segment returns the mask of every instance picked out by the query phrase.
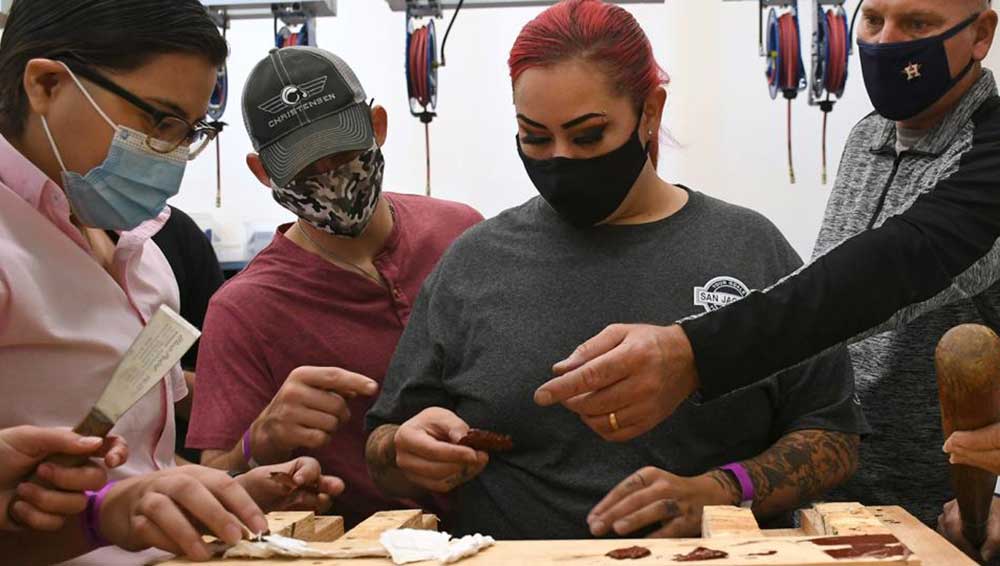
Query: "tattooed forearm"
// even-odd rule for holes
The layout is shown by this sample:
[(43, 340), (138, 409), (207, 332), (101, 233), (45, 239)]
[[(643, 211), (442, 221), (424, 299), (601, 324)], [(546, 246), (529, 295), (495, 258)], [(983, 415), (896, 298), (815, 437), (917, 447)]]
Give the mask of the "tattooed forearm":
[(424, 492), (408, 480), (396, 464), (395, 435), (400, 426), (394, 425), (383, 425), (372, 432), (367, 441), (365, 455), (370, 476), (378, 488), (390, 496), (412, 498), (420, 495)]
[(396, 467), (394, 438), (399, 426), (395, 425), (384, 425), (375, 429), (369, 436), (366, 445), (366, 459), (370, 467)]
[(729, 473), (719, 469), (715, 469), (707, 473), (707, 477), (714, 481), (726, 495), (729, 499), (732, 506), (739, 506), (742, 501), (742, 489), (737, 480)]
[(858, 463), (858, 448), (860, 441), (859, 435), (813, 430), (805, 430), (791, 433), (781, 438), (768, 450), (756, 458), (743, 462), (753, 481), (755, 492), (753, 510), (758, 515), (764, 517), (794, 509), (809, 501), (819, 497), (849, 478), (854, 472)]

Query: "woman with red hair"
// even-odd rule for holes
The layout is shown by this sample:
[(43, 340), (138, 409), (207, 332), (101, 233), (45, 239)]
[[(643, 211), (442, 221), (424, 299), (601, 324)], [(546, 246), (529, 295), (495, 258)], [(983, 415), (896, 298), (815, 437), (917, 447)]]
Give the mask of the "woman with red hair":
[[(551, 377), (553, 364), (593, 332), (613, 322), (670, 322), (702, 309), (714, 310), (794, 270), (801, 262), (776, 228), (763, 217), (660, 178), (655, 167), (668, 77), (657, 64), (648, 38), (627, 10), (598, 0), (564, 0), (525, 26), (509, 57), (518, 130), (516, 148), (540, 196), (475, 227), (455, 243), (426, 282), (389, 369), (381, 395), (367, 418), (369, 467), (377, 484), (391, 494), (408, 496), (427, 491), (456, 493), (449, 529), (458, 533), (480, 532), (506, 539), (652, 535), (668, 537), (698, 535), (704, 505), (749, 504), (761, 518), (775, 517), (825, 493), (852, 474), (864, 421), (853, 401), (853, 373), (842, 349), (710, 404), (688, 402), (673, 417), (636, 438), (637, 412), (581, 409), (616, 405), (614, 396), (644, 394), (655, 404), (657, 393), (609, 390), (606, 398), (573, 399), (549, 409), (533, 403), (534, 390)], [(513, 449), (486, 453), (504, 443), (462, 443), (471, 426), (511, 436)]]

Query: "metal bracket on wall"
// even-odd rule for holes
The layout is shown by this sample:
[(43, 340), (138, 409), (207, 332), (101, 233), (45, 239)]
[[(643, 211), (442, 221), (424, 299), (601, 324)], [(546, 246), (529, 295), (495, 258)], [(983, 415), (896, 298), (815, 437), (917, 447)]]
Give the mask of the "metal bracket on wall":
[[(457, 7), (459, 0), (385, 0), (392, 11), (401, 12), (409, 11), (416, 17), (420, 12), (414, 12), (414, 7), (418, 10), (432, 10), (429, 5), (436, 4), (438, 12), (429, 11), (424, 15), (439, 16), (441, 10), (451, 10)], [(502, 8), (544, 6), (555, 4), (559, 0), (465, 0), (462, 10), (474, 8)], [(612, 0), (618, 4), (663, 4), (667, 0)]]
[[(724, 2), (757, 2), (763, 7), (785, 7), (790, 6), (796, 3), (796, 0), (721, 0)], [(844, 5), (848, 0), (813, 0), (820, 5), (825, 6)]]
[(241, 0), (200, 0), (219, 23), (226, 18), (230, 20), (257, 19), (272, 19), (276, 16), (288, 25), (299, 25), (311, 17), (328, 17), (337, 15), (337, 0), (306, 0), (295, 2), (268, 2)]
[(757, 2), (762, 8), (767, 7), (786, 7), (791, 6), (797, 3), (797, 0), (721, 0), (725, 2)]
[(427, 17), (442, 18), (442, 3), (438, 0), (407, 0), (406, 9), (408, 16), (418, 18)]

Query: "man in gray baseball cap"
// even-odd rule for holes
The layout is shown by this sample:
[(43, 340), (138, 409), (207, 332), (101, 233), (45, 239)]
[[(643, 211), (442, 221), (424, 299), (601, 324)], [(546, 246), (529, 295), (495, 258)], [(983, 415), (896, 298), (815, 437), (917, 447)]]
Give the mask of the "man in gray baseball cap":
[[(249, 156), (248, 165), (259, 179), (274, 188), (274, 198), (278, 203), (334, 235), (355, 237), (361, 234), (376, 213), (384, 163), (379, 147), (386, 136), (386, 113), (381, 107), (369, 108), (364, 90), (356, 76), (343, 60), (326, 51), (307, 46), (273, 51), (252, 70), (244, 91), (243, 102), (244, 121), (258, 156)], [(319, 179), (314, 173), (330, 172), (360, 157), (364, 158), (338, 179), (340, 183), (324, 183), (332, 178)], [(352, 185), (354, 192), (349, 196), (343, 191)]]
[(420, 287), (451, 242), (483, 217), (467, 206), (426, 197), (382, 192), (384, 161), (381, 149), (387, 135), (387, 114), (383, 107), (370, 105), (358, 77), (342, 59), (320, 48), (294, 47), (274, 50), (252, 70), (243, 94), (244, 120), (256, 151), (246, 158), (252, 173), (271, 190), (275, 200), (298, 217), (297, 222), (279, 227), (271, 244), (214, 296), (207, 312), (197, 368), (198, 381), (187, 445), (204, 450), (202, 463), (227, 470), (244, 470), (259, 464), (285, 460), (291, 453), (315, 455), (326, 471), (342, 478), (348, 486), (336, 509), (351, 526), (379, 510), (420, 506), (439, 511), (435, 500), (414, 501), (390, 498), (378, 491), (366, 470), (362, 418), (373, 403)]
[(376, 116), (368, 106), (365, 92), (355, 74), (342, 59), (326, 51), (306, 47), (272, 51), (268, 58), (258, 64), (251, 74), (243, 95), (244, 120), (255, 149), (259, 154), (265, 170), (277, 186), (286, 187), (302, 171), (312, 164), (330, 155), (371, 149), (375, 136), (373, 121), (377, 120), (384, 129), (384, 111)]

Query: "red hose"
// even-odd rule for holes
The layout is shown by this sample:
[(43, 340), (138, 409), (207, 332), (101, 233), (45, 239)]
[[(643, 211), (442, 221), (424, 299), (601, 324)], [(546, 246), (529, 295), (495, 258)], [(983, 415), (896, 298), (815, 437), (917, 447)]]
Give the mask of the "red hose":
[(425, 26), (413, 32), (410, 39), (409, 62), (411, 89), (412, 96), (424, 107), (428, 106), (431, 102), (430, 87), (428, 80), (428, 57), (427, 53), (429, 37), (429, 29)]
[(415, 54), (417, 51), (421, 30), (417, 29), (412, 32), (410, 39), (410, 44), (407, 63), (409, 68), (411, 86), (410, 90), (412, 98), (419, 98), (418, 92), (419, 90), (419, 76), (416, 70), (416, 61)]
[(794, 167), (792, 133), (792, 102), (799, 89), (800, 79), (800, 42), (798, 26), (794, 14), (790, 12), (782, 15), (778, 20), (778, 24), (781, 68), (779, 74), (780, 86), (783, 91), (787, 100), (787, 145), (790, 182), (795, 185), (796, 181)]
[(415, 73), (417, 87), (416, 91), (418, 101), (423, 105), (424, 95), (424, 89), (423, 85), (424, 77), (424, 70), (421, 62), (423, 58), (422, 54), (424, 49), (423, 40), (425, 31), (422, 27), (417, 33), (416, 41), (414, 47), (414, 51), (412, 55), (412, 59), (413, 69)]
[(427, 57), (426, 55), (429, 31), (425, 26), (422, 30), (419, 48), (417, 55), (417, 62), (418, 76), (420, 80), (420, 90), (421, 94), (420, 101), (422, 105), (426, 106), (430, 100), (428, 85), (427, 66)]
[(782, 89), (787, 90), (798, 90), (799, 84), (799, 63), (800, 59), (799, 52), (800, 47), (798, 27), (792, 14), (788, 12), (779, 18), (780, 39), (782, 51), (783, 78)]
[(829, 47), (830, 51), (826, 76), (825, 87), (828, 92), (839, 93), (843, 91), (847, 77), (848, 47), (846, 34), (845, 17), (831, 10), (826, 12), (827, 25), (829, 32)]
[[(426, 26), (415, 30), (411, 33), (408, 53), (409, 89), (410, 96), (427, 111), (432, 101), (429, 73), (430, 59), (429, 55), (430, 43), (430, 26)], [(431, 171), (429, 125), (429, 120), (424, 120), (425, 128), (426, 160), (426, 193), (429, 197), (431, 193)]]
[(823, 85), (826, 92), (826, 101), (821, 106), (823, 113), (822, 140), (822, 184), (827, 185), (827, 140), (828, 116), (833, 107), (832, 95), (842, 96), (846, 85), (848, 66), (849, 40), (846, 25), (846, 15), (842, 15), (834, 10), (827, 10), (824, 15), (827, 31), (828, 53), (824, 54), (827, 58)]

